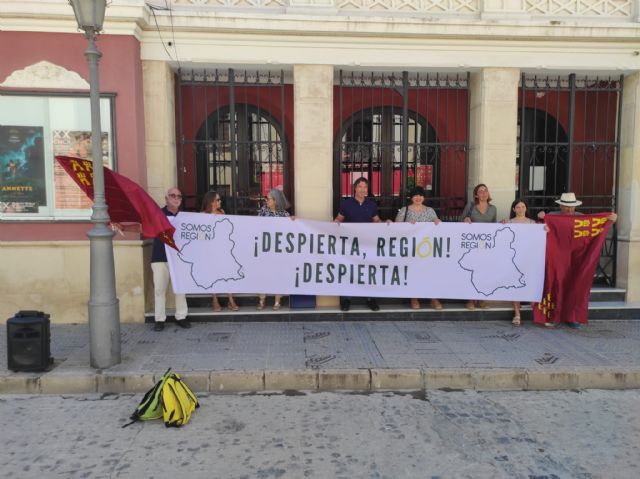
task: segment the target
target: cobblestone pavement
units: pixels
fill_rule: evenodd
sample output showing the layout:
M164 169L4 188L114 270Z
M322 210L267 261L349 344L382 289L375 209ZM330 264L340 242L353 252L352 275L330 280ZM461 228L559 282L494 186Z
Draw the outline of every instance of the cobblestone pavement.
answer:
M196 323L188 331L169 323L162 333L153 332L149 324L122 324L122 363L109 369L110 372L164 372L169 366L178 371L285 370L363 368L524 368L531 370L548 370L554 368L640 368L640 320L594 320L581 330L573 330L562 327L551 331L528 323L518 328L505 321L373 322L259 322L233 323ZM57 370L87 367L89 362L88 325L52 325L51 350ZM0 328L0 376L7 374L6 328Z
M3 478L219 478L528 478L555 478L610 479L639 477L640 461L637 450L640 439L640 390L614 391L592 390L552 392L446 392L349 394L315 393L224 395L200 395L202 406L183 429L165 428L160 421L134 424L123 430L122 426L142 395L0 396L0 414L3 423L0 444L0 468Z

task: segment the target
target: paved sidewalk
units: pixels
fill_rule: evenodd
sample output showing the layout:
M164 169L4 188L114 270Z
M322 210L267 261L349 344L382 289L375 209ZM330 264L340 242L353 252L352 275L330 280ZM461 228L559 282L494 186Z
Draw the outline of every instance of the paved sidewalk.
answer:
M144 392L169 367L182 374L194 390L217 392L309 390L392 390L453 389L510 390L609 388L640 388L640 321L628 320L592 321L580 331L562 327L552 330L536 327L529 323L517 328L505 321L293 322L194 323L192 329L184 330L171 323L160 333L152 331L150 324L122 324L122 363L106 370L95 370L89 367L88 325L52 325L51 348L55 360L52 370L42 373L16 373L8 371L6 327L0 327L0 393L40 393L47 394Z

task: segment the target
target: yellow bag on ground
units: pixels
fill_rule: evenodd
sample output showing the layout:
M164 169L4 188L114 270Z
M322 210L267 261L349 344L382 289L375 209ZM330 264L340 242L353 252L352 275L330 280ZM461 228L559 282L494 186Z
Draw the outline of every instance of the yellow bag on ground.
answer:
M180 427L188 422L194 410L200 406L194 394L182 380L178 374L170 373L162 388L161 398L163 415L162 416L166 427Z

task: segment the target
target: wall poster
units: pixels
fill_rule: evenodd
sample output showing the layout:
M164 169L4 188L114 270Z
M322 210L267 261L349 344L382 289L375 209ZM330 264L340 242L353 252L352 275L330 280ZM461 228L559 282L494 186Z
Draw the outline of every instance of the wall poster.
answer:
M43 141L43 126L20 126L0 125L0 213L39 213L39 207L47 205L46 195L44 154Z
M53 165L55 192L55 209L90 209L93 203L55 160ZM53 157L60 155L92 160L91 131L62 130L52 130ZM102 132L102 159L104 167L109 167L109 144L108 133Z

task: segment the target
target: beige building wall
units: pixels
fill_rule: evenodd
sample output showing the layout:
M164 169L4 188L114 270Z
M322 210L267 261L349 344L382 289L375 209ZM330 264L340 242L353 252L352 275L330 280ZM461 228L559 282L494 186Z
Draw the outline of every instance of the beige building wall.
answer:
M332 218L333 110L333 83L334 71L331 65L295 65L293 70L294 76L294 154L295 160L294 169L295 173L294 180L296 214L305 218L326 221Z
M145 125L147 177L148 192L159 204L164 205L164 196L168 188L177 185L176 150L175 121L175 103L174 74L169 64L164 61L142 60L143 76L144 110Z
M469 200L473 199L472 193L474 186L481 182L487 184L494 204L498 211L498 220L508 218L510 206L515 196L516 184L517 118L519 70L512 68L486 68L471 74L470 97L470 143L468 182Z
M333 163L333 86L334 70L331 65L294 65L294 180L296 215L308 219L327 221L332 219L332 209L333 191L332 187ZM336 306L339 298L318 296L317 301L318 306Z
M4 285L0 304L0 322L4 322L20 310L38 310L50 314L52 323L86 323L88 319L89 279L89 241L52 241L48 242L0 242L3 260L0 269L0 284ZM117 293L120 303L120 322L143 322L145 309L152 305L153 288L149 263L151 250L149 241L115 241L114 247Z
M617 286L627 289L627 301L640 302L640 72L625 76L621 122L621 141L618 204L619 219L617 223L618 232Z

